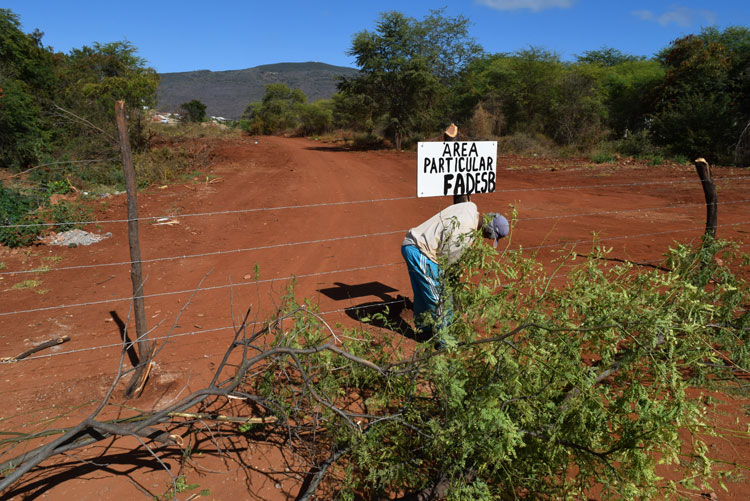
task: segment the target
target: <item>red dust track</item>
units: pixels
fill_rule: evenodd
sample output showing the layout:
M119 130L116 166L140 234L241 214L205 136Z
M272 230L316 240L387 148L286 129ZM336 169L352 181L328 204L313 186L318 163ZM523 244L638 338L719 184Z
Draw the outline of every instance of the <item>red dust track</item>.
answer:
M451 202L446 197L416 199L416 153L387 151L350 152L333 145L302 139L265 137L225 140L216 147L216 159L207 176L139 193L140 217L168 217L177 223L140 222L148 324L153 338L166 336L190 294L203 281L189 308L181 315L138 406L160 406L183 390L200 388L208 379L232 337L231 326L251 304L254 318L264 320L288 285L288 277L297 276L296 297L311 297L330 324L355 322L342 310L361 304L411 295L408 277L401 262L400 244L405 232ZM41 245L12 251L0 247L0 357L12 356L48 339L68 334L72 341L13 364L0 364L0 430L27 431L70 425L93 408L89 402L100 400L115 374L121 340L111 312L128 319L129 271L129 261L126 223L102 223L87 230L112 233L112 237L89 247L65 248ZM612 250L611 257L656 264L671 243L699 240L705 225L705 205L700 183L693 167L672 165L652 167L627 162L594 165L584 160L524 159L500 156L497 192L472 196L482 211L508 212L512 203L519 217L508 246L536 249L543 260L550 260L564 246L576 242L579 253L589 251L593 232ZM52 499L111 499L164 493L170 482L168 477L145 452L139 459L140 470L108 455L109 467L103 470L68 457L69 473L53 470L28 481L17 497L46 496ZM209 499L244 499L249 493L257 499L294 498L300 483L285 472L278 451L260 445L246 454L257 470L248 478L217 460L207 464L223 473L189 476L188 481L212 490ZM719 237L746 242L750 231L750 171L724 168L714 170L719 196ZM709 456L732 462L748 463L750 439L713 440ZM747 402L722 395L722 425L744 430L749 423ZM117 221L127 216L124 194L101 201L96 218ZM360 284L374 294L336 300L320 291ZM750 482L744 478L728 483L730 494L719 492L719 499L743 499ZM108 454L122 454L138 445L121 439ZM29 278L41 282L32 288L13 288ZM45 423L64 409L71 413L63 419ZM23 273L47 265L50 272ZM178 458L167 458L173 467Z

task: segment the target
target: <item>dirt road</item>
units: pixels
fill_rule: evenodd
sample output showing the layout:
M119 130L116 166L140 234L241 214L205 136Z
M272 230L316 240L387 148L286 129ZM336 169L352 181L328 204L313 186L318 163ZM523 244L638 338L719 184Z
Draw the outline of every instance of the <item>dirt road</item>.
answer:
M222 142L209 174L167 187L154 187L139 194L140 217L167 217L167 221L141 221L147 316L151 339L170 337L139 406L159 406L187 388L195 390L206 380L232 336L231 326L250 305L255 319L261 320L275 308L291 277L297 277L296 297L313 299L330 323L353 323L351 307L412 295L399 248L405 232L451 202L443 197L416 199L416 153L387 151L351 152L327 144L301 139L267 137ZM66 333L72 341L15 364L0 364L2 430L31 430L74 423L104 394L115 372L121 339L115 318L128 320L130 287L127 223L101 223L86 228L95 232L112 232L112 237L89 247L65 248L41 246L15 251L0 248L2 304L0 308L0 357L13 356L39 343ZM625 162L598 165L582 160L523 159L500 157L497 192L472 197L483 211L508 212L511 203L519 213L509 246L536 250L544 260L572 242L585 254L595 232L612 251L612 257L655 263L673 240L687 242L700 238L705 224L705 205L699 181L692 166L651 167ZM720 169L714 173L719 185L719 237L748 239L747 170ZM83 482L101 476L96 468L82 469L79 476L50 471L47 480L27 485L21 493L47 493L58 500L75 491L78 499L98 499L100 485L129 496L138 491L122 478ZM285 498L297 485L294 479L278 481L267 475L255 479L256 496ZM102 200L95 217L102 221L126 219L125 195ZM218 500L247 490L230 474L208 482ZM142 482L148 492L163 492L168 480L157 466ZM48 423L61 410L70 410L71 416ZM194 290L190 306L177 318ZM129 471L125 465L111 471ZM269 456L267 468L276 467Z

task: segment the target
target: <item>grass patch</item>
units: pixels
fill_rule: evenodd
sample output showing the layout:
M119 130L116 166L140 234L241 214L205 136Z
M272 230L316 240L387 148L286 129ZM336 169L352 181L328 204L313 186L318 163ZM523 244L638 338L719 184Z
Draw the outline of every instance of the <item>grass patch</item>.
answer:
M155 497L156 500L163 501L176 498L176 494L182 493L200 488L200 484L188 484L185 475L180 475L175 480L174 485L167 490L161 497ZM199 496L202 497L207 497L211 495L210 489L202 489L195 497Z
M677 155L672 157L672 161L679 165L688 165L691 163L689 158L687 156L681 155Z
M30 289L38 287L42 284L41 280L35 279L30 279L15 284L10 288L14 290Z
M609 163L613 163L616 161L616 157L612 154L608 153L598 153L591 156L590 160L596 164Z
M648 154L637 157L638 160L643 161L649 166L661 166L664 162L664 157L659 154Z

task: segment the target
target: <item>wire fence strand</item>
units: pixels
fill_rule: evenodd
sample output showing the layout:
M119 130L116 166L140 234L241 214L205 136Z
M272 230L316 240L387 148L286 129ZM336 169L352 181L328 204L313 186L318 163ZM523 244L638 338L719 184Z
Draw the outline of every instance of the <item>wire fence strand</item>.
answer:
M225 289L235 287L249 286L259 284L283 281L332 274L353 272L398 265L403 265L403 262L364 266L345 269L294 275L289 276L235 283L224 284L213 286L149 294L138 296L123 297L80 303L73 303L37 308L4 312L0 312L0 316L6 316L25 313L29 313L106 304L126 301L130 301L134 299L143 299L167 296Z
M57 267L53 268L22 270L12 270L0 272L0 276L23 274L49 273L49 272L132 265L136 263L146 264L150 263L224 255L265 250L290 246L304 245L362 238L385 236L395 234L405 234L409 229L401 229L392 231L312 240L226 250L213 251L194 254L187 254L154 258L137 261L126 261ZM570 214L560 214L552 216L529 217L519 218L518 222L529 221L556 220L558 219L634 213L641 213L658 212L664 210L671 210L701 207L705 207L706 203L696 203L694 204L682 204L662 207L627 209ZM724 205L750 203L750 199L734 201L718 202L717 205Z
M103 349L116 348L123 348L123 342L109 344L63 351L31 356L16 361L2 360L0 363L15 363L38 359L47 358ZM150 337L149 341L159 341L189 336L218 332L228 330L234 330L236 326L226 326L217 328L203 329L179 333L174 333L162 336ZM404 302L403 298L390 301L386 301L375 304L371 304L337 309L317 313L317 315L325 316L333 314L360 310L375 307L387 306ZM264 323L266 321L252 321L245 324L246 328ZM132 347L136 342L125 343L125 349Z
M417 199L414 195L377 199L321 203L240 209L186 214L179 214L152 216L147 216L131 219L117 219L82 221L70 221L43 223L34 223L7 225L0 225L0 228L12 228L45 227L64 225L75 225L125 223L136 221L154 221L164 218L176 219L181 218L240 214L270 211L346 205ZM606 184L545 187L520 188L496 190L492 193L516 193L546 191L557 191L642 186L665 185L669 186L690 183L696 183L695 179L689 178L681 178L677 180ZM734 176L714 180L715 183L729 181L748 180L750 176Z
M88 302L12 311L0 312L0 316L55 310L126 301L136 298L149 298L223 289L234 286L242 286L316 276L339 273L358 271L405 264L402 262L392 263L321 272L294 275L283 277L261 280L256 280L234 284L224 284L216 286L164 292L138 296L118 298ZM703 230L704 226L674 230L607 237L597 237L596 241L600 242L654 236ZM563 248L569 246L575 246L579 244L593 242L593 239L581 239L553 244L507 249L508 251L519 250L535 250L553 248ZM736 223L718 225L717 228L724 228L750 224L750 220Z

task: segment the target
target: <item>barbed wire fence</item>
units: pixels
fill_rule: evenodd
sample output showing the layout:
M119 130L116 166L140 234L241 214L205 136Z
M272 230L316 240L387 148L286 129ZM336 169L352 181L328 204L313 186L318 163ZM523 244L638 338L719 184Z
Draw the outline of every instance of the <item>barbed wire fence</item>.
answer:
M386 203L417 199L413 195L361 200L248 208L162 216L148 216L135 219L111 219L11 225L2 225L3 228L19 228L31 226L54 226L60 224L86 224L97 225L157 221L166 217L173 219L184 218L206 217L313 208L336 208L341 206ZM292 242L144 259L137 262L145 264L251 252L350 240L389 237L406 234L408 227L397 230ZM387 267L402 266L402 262L394 262L311 273L303 273L269 279L240 282L190 289L167 291L137 296L141 299L190 294L246 286L308 278L335 274L350 273ZM603 216L657 213L667 210L676 211L705 207L706 203L684 203L657 207L622 209L531 217L519 217L515 223L534 222ZM497 190L503 193L515 193L591 189L589 190L649 186L671 186L689 183L697 184L693 177L684 179L626 183L609 183L585 185L547 186ZM0 317L132 301L132 296L7 311L0 311ZM116 261L96 264L0 271L0 276L9 276L132 265L135 261ZM682 229L612 236L598 237L598 242L608 242L698 231L701 227L693 226ZM589 243L591 239L580 239L565 242L521 247L527 251L549 250ZM28 360L65 354L120 346L108 344L76 350L24 358ZM717 182L734 183L749 180L750 176L729 176L718 179ZM718 202L723 206L737 206L750 203L750 198ZM192 335L226 329L220 328L194 331L181 335ZM718 225L725 228L747 225L750 221ZM346 309L337 309L321 313L325 315L339 313ZM654 264L659 261L650 261L645 264ZM396 303L385 301L384 305Z

